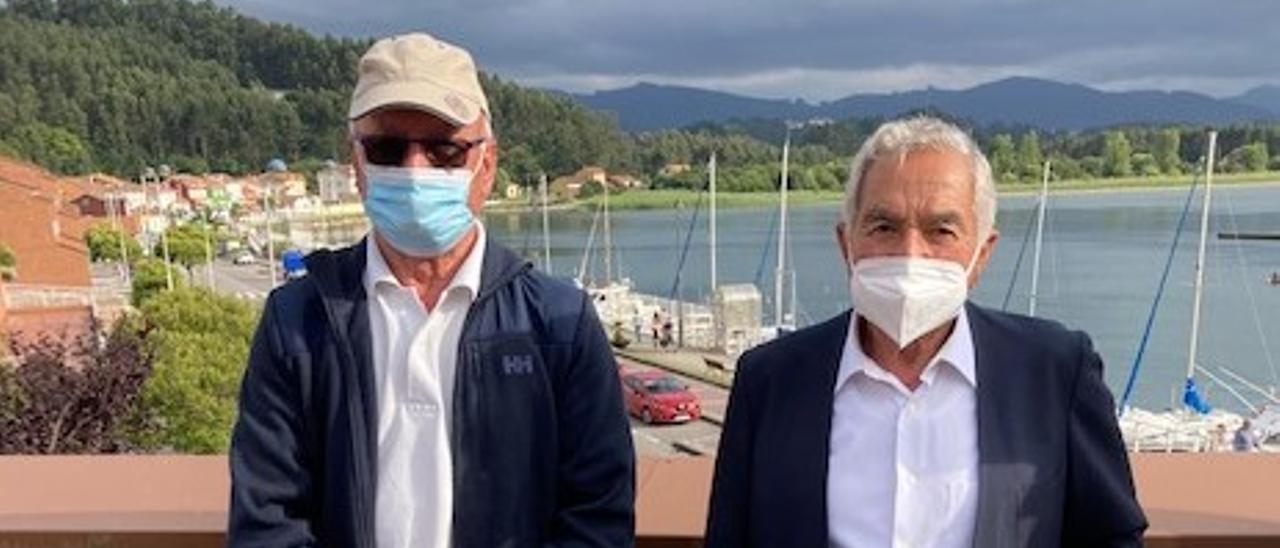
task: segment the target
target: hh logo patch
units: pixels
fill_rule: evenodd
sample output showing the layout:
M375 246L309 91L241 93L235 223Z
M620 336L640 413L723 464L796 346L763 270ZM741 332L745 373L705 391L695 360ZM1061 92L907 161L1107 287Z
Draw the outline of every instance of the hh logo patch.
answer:
M504 375L529 375L533 373L533 356L527 354L523 355L504 355L502 358L502 369Z

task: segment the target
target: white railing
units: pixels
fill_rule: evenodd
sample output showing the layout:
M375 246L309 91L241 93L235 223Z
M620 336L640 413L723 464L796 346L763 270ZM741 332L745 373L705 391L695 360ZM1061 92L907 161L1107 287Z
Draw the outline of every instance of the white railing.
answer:
M99 303L94 290L90 287L25 284L6 284L3 294L4 307L13 310L28 308L44 308L56 306L87 306L94 307Z

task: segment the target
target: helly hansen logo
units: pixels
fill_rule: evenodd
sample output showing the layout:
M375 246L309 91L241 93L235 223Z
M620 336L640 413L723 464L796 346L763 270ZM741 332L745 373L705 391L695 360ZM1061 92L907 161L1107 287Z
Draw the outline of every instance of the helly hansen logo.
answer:
M528 375L533 373L533 355L523 354L525 355L504 355L502 358L502 367L504 375Z

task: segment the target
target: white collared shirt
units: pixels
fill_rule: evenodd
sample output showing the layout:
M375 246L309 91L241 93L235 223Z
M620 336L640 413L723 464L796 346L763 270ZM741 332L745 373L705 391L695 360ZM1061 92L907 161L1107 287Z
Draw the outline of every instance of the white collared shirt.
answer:
M966 312L962 310L948 339L922 373L921 383L913 392L864 353L857 335L859 319L853 315L838 372L832 419L827 485L829 536L832 547L957 548L972 546L977 511L978 463L975 352Z
M477 221L478 238L432 311L428 312L413 289L402 285L391 272L371 233L367 239L367 259L364 282L368 297L377 404L377 475L375 495L375 537L378 548L446 547L451 544L453 508L452 459L449 438L452 397L459 343L465 316L479 292L481 271L486 244L483 226Z

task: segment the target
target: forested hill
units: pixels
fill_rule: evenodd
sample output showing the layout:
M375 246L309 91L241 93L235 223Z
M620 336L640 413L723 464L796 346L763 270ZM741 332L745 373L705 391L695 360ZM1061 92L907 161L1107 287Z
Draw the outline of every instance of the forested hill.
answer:
M345 113L357 61L368 41L316 36L294 26L263 22L209 2L192 3L181 0L8 0L0 11L0 153L23 157L67 174L101 169L125 176L136 175L146 165L168 164L185 172L223 171L236 173L260 169L271 158L308 163L346 156ZM484 77L504 147L521 169L566 172L593 161L615 166L624 160L624 138L609 119L588 111L568 99Z
M281 158L303 173L348 154L345 115L357 60L369 41L316 36L294 26L263 22L211 3L179 0L0 0L0 154L25 158L65 174L104 171L132 178L147 166L167 164L183 172L247 172L261 170L271 158ZM705 162L714 151L720 164L720 190L765 191L777 188L780 144L788 130L782 119L749 118L750 108L730 110L745 118L631 135L620 131L615 119L584 107L565 94L525 88L483 75L502 149L499 177L529 184L543 172L555 178L591 164L640 176L657 188L699 188L706 182ZM1053 158L1056 176L1076 178L1172 175L1193 169L1203 150L1203 125L1127 126L1085 131L1048 131L1028 125L992 125L958 116L988 152L1001 182L1038 181L1041 158ZM790 185L800 189L837 189L847 175L848 160L863 138L894 110L890 113L814 122L792 131ZM1235 172L1280 168L1280 123L1252 122L1220 128L1221 169ZM1252 99L1265 102L1270 96L1260 91Z

